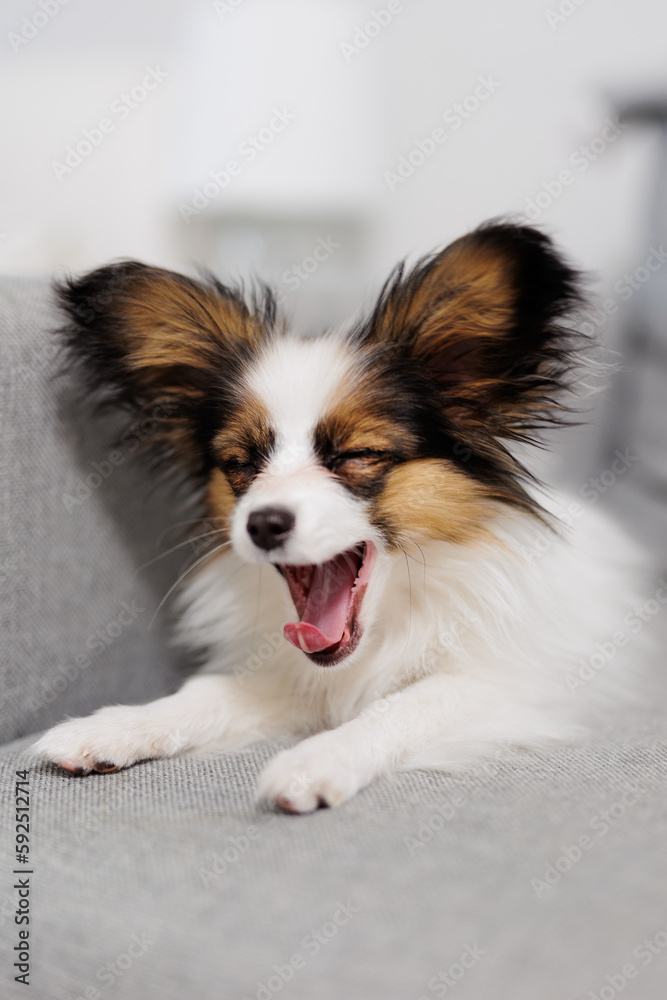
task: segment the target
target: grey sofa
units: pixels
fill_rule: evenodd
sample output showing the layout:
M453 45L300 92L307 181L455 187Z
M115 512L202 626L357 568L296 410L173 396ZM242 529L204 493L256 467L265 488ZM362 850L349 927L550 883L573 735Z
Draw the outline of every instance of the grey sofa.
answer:
M155 997L161 1000L307 998L406 1000L451 996L465 1000L580 1000L588 997L661 1000L667 981L667 725L659 686L651 709L632 709L585 744L526 755L455 776L423 771L376 783L344 806L303 817L273 814L253 799L256 773L277 747L262 744L248 752L151 762L114 774L74 778L26 754L35 734L66 715L84 714L105 703L148 699L173 689L190 665L179 661L168 644L166 615L155 611L186 561L187 546L159 559L175 542L175 523L196 516L164 483L146 491L147 470L126 455L121 462L109 460L113 418L93 419L77 403L70 378L54 378L58 363L50 333L58 318L46 283L3 282L0 299L0 575L3 821L0 839L0 996L57 1000ZM17 771L21 818L26 786L30 800L29 864L17 860ZM29 987L13 978L19 974L28 940ZM15 922L29 905L30 925Z

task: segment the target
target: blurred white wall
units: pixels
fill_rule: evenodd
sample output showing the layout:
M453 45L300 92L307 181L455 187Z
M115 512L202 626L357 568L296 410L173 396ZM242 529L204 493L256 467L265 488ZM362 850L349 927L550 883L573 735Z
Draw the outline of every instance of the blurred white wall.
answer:
M490 216L521 211L569 166L579 147L601 137L615 94L667 87L667 6L654 0L507 0L456 4L433 0L376 0L375 4L345 0L223 0L188 3L175 0L103 0L92 5L79 0L5 0L2 9L3 61L0 267L10 272L41 272L64 266L80 269L114 256L141 256L166 265L189 266L194 250L184 237L177 206L231 158L241 159L241 171L202 214L333 215L358 211L365 216L372 239L364 262L364 280L377 281L400 256L427 251ZM613 140L538 217L580 263L609 280L641 254L653 138L635 131ZM237 155L244 138L268 127L275 107L287 108L294 118L251 162ZM58 180L53 167L106 117L114 127L79 165ZM446 138L410 177L395 185L388 176L408 157L439 127ZM165 76L143 100L124 102L150 68ZM481 79L491 92L474 106Z
M367 291L374 291L396 261L441 245L490 216L525 213L553 233L575 261L597 275L599 295L607 295L618 275L647 256L649 188L653 179L655 138L649 129L614 130L615 100L633 93L667 92L667 5L655 0L520 0L444 3L440 0L197 0L97 0L6 0L2 7L2 158L0 162L0 269L16 274L87 268L111 258L131 256L186 270L201 262L233 275L255 268L277 285L290 309L309 301L308 323L342 320Z

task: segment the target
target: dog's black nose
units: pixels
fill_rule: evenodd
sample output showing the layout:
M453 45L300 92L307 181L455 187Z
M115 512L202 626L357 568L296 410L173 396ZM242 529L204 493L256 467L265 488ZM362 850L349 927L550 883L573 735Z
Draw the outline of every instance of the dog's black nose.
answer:
M267 551L276 548L284 542L294 526L295 522L295 517L288 509L280 507L265 507L251 513L248 518L247 530L252 540L256 546Z

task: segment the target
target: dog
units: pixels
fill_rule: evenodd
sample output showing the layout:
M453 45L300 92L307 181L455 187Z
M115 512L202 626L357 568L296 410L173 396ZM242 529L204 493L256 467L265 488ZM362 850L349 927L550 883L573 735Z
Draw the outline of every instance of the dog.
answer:
M489 222L408 269L402 264L392 273L370 315L349 329L300 338L278 321L273 294L262 285L248 298L209 275L197 280L132 261L107 266L57 287L68 321L63 333L68 357L82 369L88 388L108 404L142 416L160 404L165 415L151 442L203 497L208 547L179 596L178 640L206 650L205 666L175 693L146 705L114 706L58 724L38 741L35 751L73 774L114 771L141 761L214 747L240 747L262 740L291 740L260 773L257 794L274 807L299 814L344 802L377 777L415 768L459 769L506 750L578 739L603 706L632 695L632 680L608 667L580 690L571 687L577 664L613 633L631 595L623 564L626 544L615 526L595 510L548 496L518 456L573 410L565 401L585 338L575 327L582 306L581 279L540 230L502 220Z

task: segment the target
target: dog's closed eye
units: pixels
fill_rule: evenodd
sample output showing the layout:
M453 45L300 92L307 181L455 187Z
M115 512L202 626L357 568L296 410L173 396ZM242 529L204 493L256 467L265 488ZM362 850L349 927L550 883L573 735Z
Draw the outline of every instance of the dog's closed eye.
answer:
M226 477L235 492L240 492L247 488L260 472L261 466L259 460L240 454L221 456L218 461L219 467Z
M336 453L327 458L324 463L329 470L338 473L351 474L377 471L388 463L396 461L396 456L391 452L372 449L356 449L348 451Z

